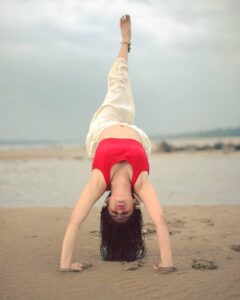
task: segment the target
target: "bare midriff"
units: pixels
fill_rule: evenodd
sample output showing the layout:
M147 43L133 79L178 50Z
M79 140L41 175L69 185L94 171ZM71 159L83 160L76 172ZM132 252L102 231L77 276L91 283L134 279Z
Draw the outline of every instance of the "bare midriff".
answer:
M102 140L108 138L127 138L134 139L142 143L142 138L138 132L136 130L125 125L119 124L115 124L117 125L113 125L106 128L101 132L99 136L98 143Z

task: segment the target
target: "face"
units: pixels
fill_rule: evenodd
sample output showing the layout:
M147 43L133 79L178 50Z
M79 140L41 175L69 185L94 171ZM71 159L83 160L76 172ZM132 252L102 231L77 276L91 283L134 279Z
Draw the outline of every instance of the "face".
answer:
M114 221L119 222L125 222L132 214L134 210L135 201L133 197L126 199L117 199L110 196L108 200L108 209L109 213Z

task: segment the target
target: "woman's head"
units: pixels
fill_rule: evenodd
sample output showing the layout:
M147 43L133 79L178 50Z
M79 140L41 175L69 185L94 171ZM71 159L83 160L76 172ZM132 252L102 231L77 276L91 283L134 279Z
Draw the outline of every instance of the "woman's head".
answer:
M124 222L130 217L133 212L136 200L135 200L134 196L133 187L131 186L131 182L128 174L125 169L121 170L121 168L113 177L111 183L111 191L108 196L107 198L108 208L109 213L115 222Z
M130 196L120 197L114 197L111 192L110 192L105 202L106 202L109 215L110 215L115 222L120 223L127 221L132 214L135 208L136 203L136 199L134 198L133 191Z
M131 261L145 257L146 251L145 244L142 232L143 223L141 210L136 205L138 199L134 198L136 202L135 202L133 206L129 211L127 217L121 221L111 214L111 208L109 208L109 204L108 200L110 199L111 191L106 199L106 206L102 206L100 226L101 240L100 251L102 256L104 260Z

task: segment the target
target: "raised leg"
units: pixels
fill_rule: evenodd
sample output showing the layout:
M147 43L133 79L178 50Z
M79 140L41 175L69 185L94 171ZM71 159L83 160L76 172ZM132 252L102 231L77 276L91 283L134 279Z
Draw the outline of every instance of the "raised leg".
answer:
M135 107L131 87L128 71L128 49L127 44L121 44L120 51L111 68L108 75L108 89L107 93L103 102L97 110L94 115L90 123L89 129L90 129L97 124L95 123L104 120L109 120L128 123L133 125L135 113ZM121 17L120 22L122 41L127 42L131 42L131 21L129 15L124 15L126 16Z
M128 49L127 44L122 44L119 53L112 66L109 72L108 77L108 89L107 93L103 102L94 114L91 120L87 136L86 143L88 153L91 152L90 147L93 148L93 142L95 143L100 131L108 126L113 125L113 122L118 123L124 123L133 124L135 117L135 106L133 97L131 87L128 71ZM124 42L127 38L129 42L131 38L131 27L130 16L120 18L120 22L121 34Z

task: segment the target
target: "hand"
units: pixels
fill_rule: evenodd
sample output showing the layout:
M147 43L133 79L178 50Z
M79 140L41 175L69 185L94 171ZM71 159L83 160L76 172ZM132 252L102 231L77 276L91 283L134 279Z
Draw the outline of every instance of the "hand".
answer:
M166 273L173 272L177 271L177 268L173 266L163 266L161 262L157 265L153 266L153 269L156 271L160 271L160 272L165 274Z
M79 272L84 270L85 269L92 267L92 264L91 263L87 263L75 262L76 263L72 263L69 268L61 268L60 266L60 271L63 272Z

